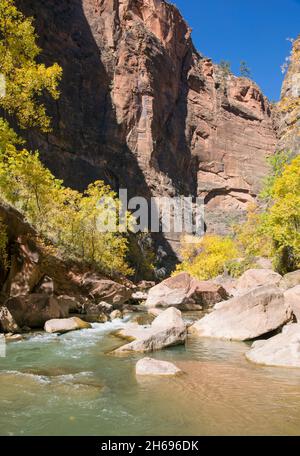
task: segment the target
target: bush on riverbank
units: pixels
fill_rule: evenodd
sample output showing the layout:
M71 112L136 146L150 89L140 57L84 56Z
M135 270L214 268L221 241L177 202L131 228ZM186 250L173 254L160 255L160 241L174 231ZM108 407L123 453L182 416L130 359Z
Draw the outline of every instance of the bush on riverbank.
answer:
M233 277L238 277L247 269L255 267L255 257L263 257L272 259L274 268L277 272L284 274L300 268L300 156L290 160L288 153L274 155L272 161L273 167L270 175L267 179L261 197L266 208L263 212L260 207L252 205L249 207L247 219L244 224L233 228L233 237L226 237L211 235L206 235L196 243L186 243L183 238L181 252L183 261L177 268L176 272L185 271L200 279L211 279L227 271Z

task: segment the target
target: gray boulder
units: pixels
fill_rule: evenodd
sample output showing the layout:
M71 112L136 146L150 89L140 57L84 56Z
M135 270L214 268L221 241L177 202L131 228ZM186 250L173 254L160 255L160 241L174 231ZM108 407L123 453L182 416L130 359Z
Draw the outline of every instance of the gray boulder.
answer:
M276 272L271 269L249 269L236 281L235 288L233 292L234 295L239 295L243 294L252 289L256 288L260 286L271 285L278 285L282 278L282 276Z
M91 325L77 317L70 317L72 318L60 319L53 319L46 322L44 328L46 332L51 333L60 333L62 334L71 331L91 328Z
M118 336L131 341L131 342L115 350L115 353L146 352L150 352L174 345L184 344L187 336L186 326L181 316L181 313L178 309L170 308L163 312L153 321L151 325L141 326L137 324L128 324L126 328L117 333Z
M217 304L212 312L201 319L189 328L190 333L203 337L211 337L232 340L239 340L241 341L254 339L275 330L276 330L292 319L292 312L290 307L285 304L283 293L276 287L271 285L258 287L243 295L235 297L227 301Z
M262 340L254 342L250 351L246 353L246 358L250 361L259 364L271 366L286 367L296 367L300 368L300 324L289 324L284 327L281 334L279 334L267 340Z
M282 290L287 290L291 288L295 287L298 285L300 285L300 270L299 270L292 272L285 275L283 277L279 284L280 288L284 289Z
M200 281L192 277L187 273L184 272L167 279L149 290L148 297L145 304L148 308L162 307L161 308L175 307L181 310L200 310L204 307L208 307L227 298L228 294L222 286L211 281Z
M173 376L178 374L182 372L179 368L172 363L158 360L147 357L138 361L136 365L136 375L141 376Z
M284 297L286 305L290 306L297 321L298 322L300 322L300 285L298 285L293 288L291 288L284 292Z

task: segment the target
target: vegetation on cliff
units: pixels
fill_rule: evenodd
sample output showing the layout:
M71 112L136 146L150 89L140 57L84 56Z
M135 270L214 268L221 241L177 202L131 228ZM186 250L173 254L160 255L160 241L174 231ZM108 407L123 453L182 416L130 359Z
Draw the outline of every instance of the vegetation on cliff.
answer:
M213 235L206 235L196 243L190 243L183 238L182 251L183 262L177 267L177 271L186 271L200 279L210 279L226 271L234 277L241 275L247 268L255 266L255 258L259 256L273 259L274 268L281 273L286 273L300 268L300 155L291 160L289 153L278 153L270 159L272 167L272 172L266 179L264 189L261 194L261 198L264 202L266 207L263 212L259 206L249 206L247 219L244 224L234 227L232 236L225 237Z
M6 85L4 96L0 97L0 105L2 116L0 120L0 197L23 213L29 221L44 238L51 241L67 255L91 263L107 273L117 272L127 274L132 272L126 261L128 242L124 233L102 231L98 229L99 220L105 223L109 215L105 202L113 200L118 208L119 203L114 192L102 182L98 181L90 185L83 194L64 186L62 181L56 179L40 160L38 152L32 152L23 147L24 142L13 129L10 124L17 124L20 129L37 128L45 132L50 131L50 121L40 97L46 93L55 99L59 96L59 82L62 76L62 69L56 64L48 67L36 61L40 51L36 43L36 36L31 19L26 19L15 7L12 0L3 0L0 5L0 72L4 77ZM3 263L5 260L5 227L1 227L0 253Z

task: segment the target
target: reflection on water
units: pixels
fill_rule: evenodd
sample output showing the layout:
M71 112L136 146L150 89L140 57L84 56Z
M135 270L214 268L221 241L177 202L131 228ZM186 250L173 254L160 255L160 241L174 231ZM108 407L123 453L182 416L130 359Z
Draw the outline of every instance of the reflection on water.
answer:
M122 326L121 320L111 323L93 325L93 329L70 333L62 336L37 334L25 341L7 344L7 358L0 359L0 435L193 435L230 435L299 434L300 424L300 369L281 369L262 367L250 364L244 357L244 353L248 348L247 344L205 339L190 338L186 347L177 347L155 353L153 357L174 362L184 371L184 375L173 378L136 378L134 373L135 363L141 356L137 355L119 358L105 354L120 343L109 332Z

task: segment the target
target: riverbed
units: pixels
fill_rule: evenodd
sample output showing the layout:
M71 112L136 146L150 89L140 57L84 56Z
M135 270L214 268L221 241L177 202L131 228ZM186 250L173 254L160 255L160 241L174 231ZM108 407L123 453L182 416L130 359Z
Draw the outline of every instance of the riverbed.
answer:
M135 374L135 363L144 355L118 356L112 355L111 351L123 343L111 333L126 324L121 320L103 324L93 324L93 328L58 336L39 332L27 336L25 341L7 343L7 358L0 358L0 435L9 435L175 435L298 435L300 427L300 369L284 369L263 367L249 363L244 355L250 344L189 337L186 346L173 347L150 355L154 358L173 362L184 371L183 375L172 378L137 378Z

